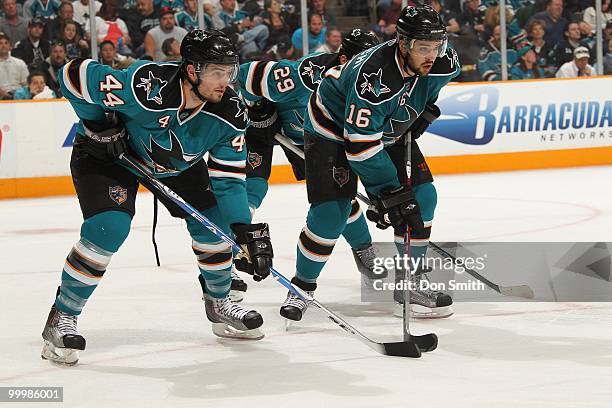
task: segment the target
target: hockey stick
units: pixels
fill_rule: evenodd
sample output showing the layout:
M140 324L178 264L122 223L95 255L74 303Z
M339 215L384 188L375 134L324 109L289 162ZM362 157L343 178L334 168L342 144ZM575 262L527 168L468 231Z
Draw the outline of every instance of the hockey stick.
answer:
M270 271L275 280L277 281L291 292L304 300L315 305L327 313L329 319L346 332L380 354L391 356L420 358L420 353L419 346L414 341L408 341L384 343L377 343L367 337L343 319L312 297L298 287L294 286L287 278L271 267ZM125 164L136 171L154 188L181 208L186 213L198 221L206 228L229 245L235 250L239 252L243 251L241 247L229 236L220 229L206 217L184 200L167 186L152 176L150 170L133 158L123 153L120 158Z
M405 300L403 314L403 329L405 342L412 342L416 343L419 349L419 356L421 351L426 352L435 350L437 346L437 337L434 333L422 335L411 335L409 329L410 308L405 306L409 304L409 290L404 291ZM304 152L291 142L290 139L285 136L277 133L274 138L283 146L294 153L298 156L303 159L305 158ZM405 275L405 282L407 286L409 281L408 277L409 272L406 268ZM409 241L408 228L407 231L407 237L406 235L408 252L409 254ZM407 150L411 149L408 145Z
M465 268L466 272L486 285L495 291L505 296L519 297L532 299L535 296L533 290L527 285L503 286L492 282L477 272L471 269ZM282 145L303 159L304 159L304 153L285 136L278 134L274 138ZM450 258L456 265L457 259L446 251L436 244L430 241L429 246L440 255ZM359 192L357 194L357 198L365 204L371 207L372 203L371 200L366 196Z

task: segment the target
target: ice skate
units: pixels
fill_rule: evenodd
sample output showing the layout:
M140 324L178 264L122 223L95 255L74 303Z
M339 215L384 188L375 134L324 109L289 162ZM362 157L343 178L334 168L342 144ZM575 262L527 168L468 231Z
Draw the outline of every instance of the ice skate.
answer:
M198 278L203 291L203 299L205 303L206 314L208 319L212 324L212 332L219 337L239 339L258 340L264 338L264 333L258 329L263 323L263 318L259 313L253 310L249 310L231 301L229 293L225 298L215 298L209 295L206 291L204 278L200 274Z
M232 269L231 276L232 279L230 291L230 299L234 302L240 302L243 300L248 287L248 285L239 276L234 269Z
M387 269L381 266L375 266L375 259L380 257L377 250L372 244L367 247L362 249L351 249L359 272L367 278L371 280L382 279L387 277L388 273Z
M41 354L43 359L70 366L74 365L78 362L80 350L84 350L86 343L84 338L77 332L77 317L58 310L53 304L42 334L44 341L44 345Z
M436 291L428 288L429 279L426 272L419 271L410 277L412 287L416 289L410 291L410 300L411 316L416 319L435 318L444 318L449 317L454 313L451 306L453 301L450 295L440 291ZM396 302L393 312L394 317L403 317L403 295L402 291L395 290L394 293L394 299Z

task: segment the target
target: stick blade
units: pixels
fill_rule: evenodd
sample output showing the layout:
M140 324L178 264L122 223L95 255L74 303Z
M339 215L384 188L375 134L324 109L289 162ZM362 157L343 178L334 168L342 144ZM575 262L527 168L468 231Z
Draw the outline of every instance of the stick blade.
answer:
M415 343L419 348L423 352L430 352L436 349L438 344L438 339L437 335L433 333L422 335L411 335L410 337L411 341Z
M383 343L384 352L383 354L390 356L404 357L417 358L421 358L421 351L419 347L415 342L411 341L406 341L402 342Z
M516 286L500 286L499 288L502 295L508 296L525 298L532 299L534 298L534 293L532 289L527 285L518 285Z

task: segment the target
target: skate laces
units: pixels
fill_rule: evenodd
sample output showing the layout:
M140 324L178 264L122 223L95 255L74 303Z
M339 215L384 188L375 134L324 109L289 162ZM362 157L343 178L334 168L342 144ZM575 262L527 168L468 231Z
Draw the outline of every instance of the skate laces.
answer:
M355 251L363 263L369 268L375 267L374 266L374 261L377 256L377 254L373 246L372 245L364 249L358 250Z
M301 309L305 309L306 306L307 308L307 302L302 299L298 296L291 292L289 292L286 301L285 300L284 306L290 306L295 307ZM308 294L312 296L312 292L307 291Z
M224 297L226 298L216 300L216 303L219 309L220 313L234 319L241 320L246 314L250 312L249 310L243 308L237 304L231 302L230 297Z
M71 334L69 335L78 335L77 328L77 316L71 315L61 311L58 311L58 322L57 326L58 330L63 335Z
M438 296L439 295L443 294L443 292L437 291L430 289L429 288L430 279L426 273L423 273L414 277L418 286L416 291L421 293L433 300L436 300ZM427 288L425 289L420 289L420 280L424 280L428 282Z

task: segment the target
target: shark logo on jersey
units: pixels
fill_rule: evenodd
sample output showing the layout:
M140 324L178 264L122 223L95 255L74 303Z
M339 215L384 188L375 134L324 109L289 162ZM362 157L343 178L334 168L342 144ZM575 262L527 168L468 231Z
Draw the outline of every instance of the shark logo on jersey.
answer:
M315 64L311 61L307 61L309 65L303 68L302 76L309 76L310 80L313 85L320 83L322 79L322 75L326 67Z
M238 117L243 116L243 120L244 122L248 122L248 111L245 109L243 109L242 100L238 97L231 97L230 100L236 103L237 107L237 112L235 115L236 118L240 118Z
M148 147L141 141L145 150L150 160L156 174L173 173L178 173L186 169L201 157L202 152L195 154L185 153L179 139L173 131L169 129L169 148L166 148L157 143L151 136L150 141L150 147Z
M161 105L163 102L161 94L161 90L168 84L168 81L163 80L154 76L152 71L149 72L148 78L140 78L141 83L136 85L137 88L144 88L146 91L146 97L148 101L154 101L158 104Z
M369 74L363 73L364 81L361 85L361 95L367 92L370 92L377 97L383 94L390 92L389 87L382 83L382 68L379 68L377 72Z
M493 138L496 131L496 118L493 113L498 108L499 91L492 87L481 87L462 92L455 93L444 99L436 102L443 114L428 127L427 132L462 143L472 145L481 145L489 143Z

